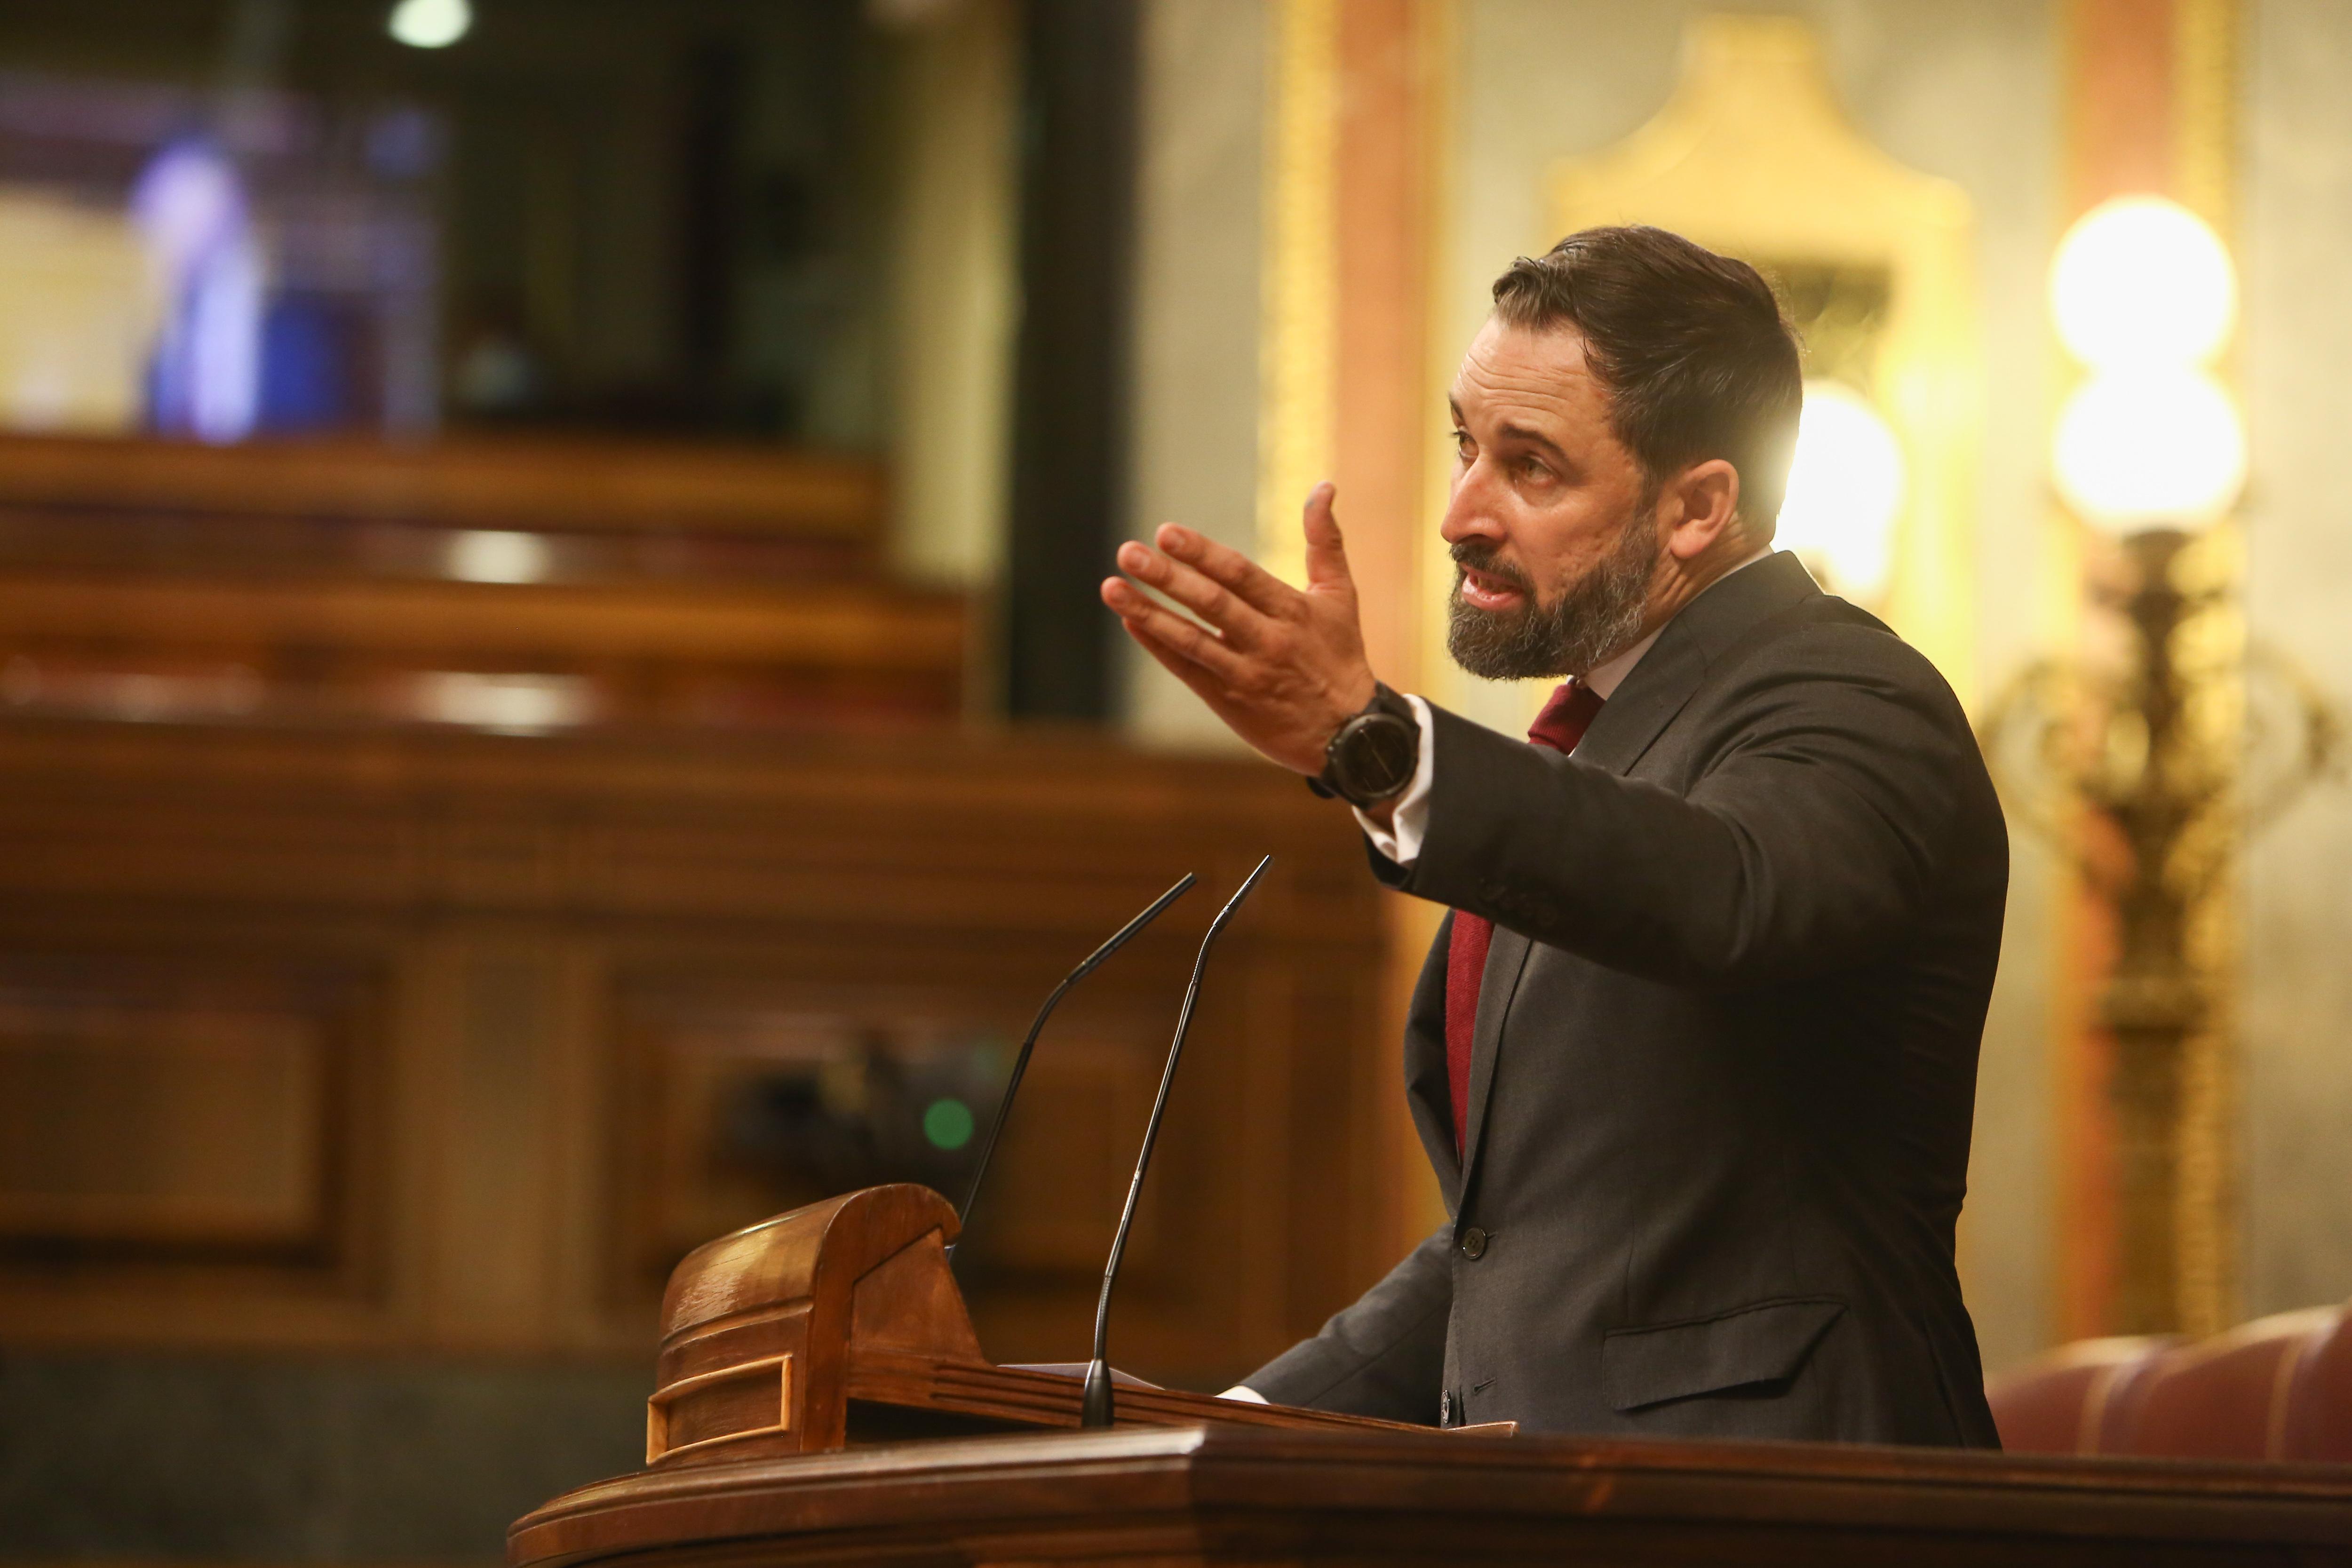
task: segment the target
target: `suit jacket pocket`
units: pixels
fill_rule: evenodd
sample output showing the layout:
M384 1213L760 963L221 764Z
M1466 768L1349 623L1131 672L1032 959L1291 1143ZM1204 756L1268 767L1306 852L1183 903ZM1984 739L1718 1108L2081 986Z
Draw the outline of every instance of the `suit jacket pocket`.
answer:
M1613 1330L1604 1334L1601 1351L1602 1388L1612 1408L1622 1413L1675 1399L1790 1381L1846 1305L1833 1297L1766 1300L1702 1319Z

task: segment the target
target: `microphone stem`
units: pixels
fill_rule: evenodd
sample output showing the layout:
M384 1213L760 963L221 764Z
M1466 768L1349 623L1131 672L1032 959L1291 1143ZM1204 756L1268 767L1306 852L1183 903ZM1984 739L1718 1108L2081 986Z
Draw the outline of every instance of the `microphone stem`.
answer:
M1097 1308L1093 1345L1093 1361L1107 1363L1107 1332L1112 1292L1139 1201L1141 1188L1156 1142L1195 1008L1210 951L1227 921L1251 892L1271 862L1272 856L1264 857L1213 921L1200 949L1183 1000L1177 1026L1106 1268Z
M1046 1022L1066 994L1192 887L1196 878L1189 872L1072 970L1048 996L1035 1016L1021 1046L985 1140L971 1184L958 1215L959 1234L968 1223L1037 1040Z

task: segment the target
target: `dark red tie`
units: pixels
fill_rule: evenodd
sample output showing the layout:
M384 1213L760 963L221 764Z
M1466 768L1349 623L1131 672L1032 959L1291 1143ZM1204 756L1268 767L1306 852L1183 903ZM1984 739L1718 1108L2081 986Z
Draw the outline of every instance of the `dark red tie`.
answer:
M1454 916L1447 963L1445 1022L1446 1058L1458 1158L1465 1152L1470 1070L1479 993L1493 931L1491 921L1459 910ZM1571 752L1603 704L1603 700L1579 680L1570 680L1556 689L1528 730L1530 742L1566 753Z

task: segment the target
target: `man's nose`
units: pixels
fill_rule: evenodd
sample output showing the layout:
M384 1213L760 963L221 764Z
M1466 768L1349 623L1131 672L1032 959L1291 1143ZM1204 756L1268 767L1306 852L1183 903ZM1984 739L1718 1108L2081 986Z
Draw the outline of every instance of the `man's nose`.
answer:
M1473 539L1499 543L1507 536L1496 503L1497 499L1487 465L1479 459L1462 473L1453 489L1440 530L1441 537L1451 545Z

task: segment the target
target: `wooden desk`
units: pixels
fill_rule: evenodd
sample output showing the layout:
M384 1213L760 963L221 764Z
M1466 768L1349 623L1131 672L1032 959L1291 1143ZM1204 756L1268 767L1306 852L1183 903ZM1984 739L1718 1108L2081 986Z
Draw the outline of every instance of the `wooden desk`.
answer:
M641 1568L683 1563L1255 1563L1452 1562L1680 1564L2352 1564L2352 1469L2027 1458L1960 1452L1774 1444L1611 1443L1554 1437L1467 1440L1440 1433L1285 1431L1208 1425L910 1443L644 1473L583 1489L527 1515L509 1534L510 1568L562 1568L627 1558Z
M666 1298L644 1472L576 1490L524 1518L509 1532L509 1568L565 1568L627 1558L633 1567L783 1563L1580 1562L1596 1563L1986 1564L2352 1564L2352 1468L2032 1457L1837 1445L1631 1442L1433 1430L1165 1391L1120 1393L1115 1428L1076 1432L1078 1380L984 1360L942 1250L956 1237L953 1211L934 1192L897 1184L845 1194L714 1240L679 1264ZM859 1444L878 1430L923 1439Z

